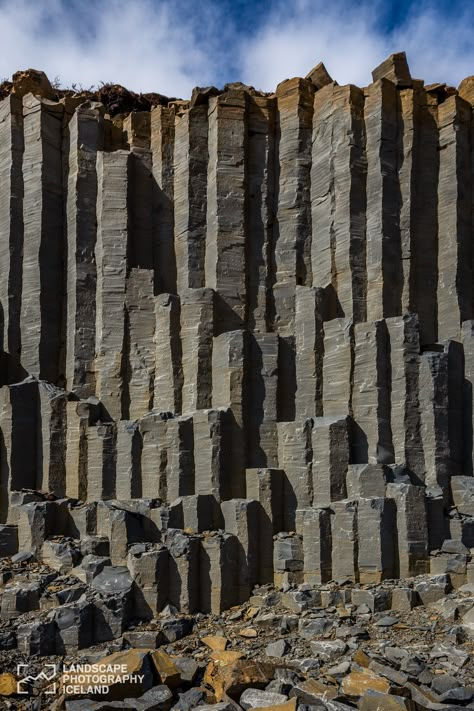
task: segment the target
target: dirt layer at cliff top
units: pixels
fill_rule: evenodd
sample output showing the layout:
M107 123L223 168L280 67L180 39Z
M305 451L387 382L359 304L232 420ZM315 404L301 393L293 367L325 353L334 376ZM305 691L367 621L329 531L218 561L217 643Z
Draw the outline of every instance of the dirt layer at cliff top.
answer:
M84 101L93 101L102 103L110 115L125 114L135 111L148 111L159 105L167 105L169 101L173 101L174 97L170 98L158 93L135 93L118 84L105 83L97 87L86 89L81 87L63 88L52 87L53 93L51 100L58 101L67 97L83 97ZM0 101L11 94L14 87L14 82L6 80L0 84Z

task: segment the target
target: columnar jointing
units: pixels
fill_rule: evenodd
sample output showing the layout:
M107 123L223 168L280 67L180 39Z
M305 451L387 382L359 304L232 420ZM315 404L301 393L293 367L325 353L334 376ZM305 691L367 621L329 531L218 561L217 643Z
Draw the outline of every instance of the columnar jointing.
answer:
M1 258L5 273L1 281L2 329L1 333L3 350L9 353L12 367L19 362L21 350L20 319L22 291L23 235L23 177L22 166L24 146L22 100L13 94L0 104L0 224ZM12 372L13 378L17 378L19 373Z
M63 297L63 239L62 126L63 106L28 94L23 101L24 125L24 143L23 172L24 184L23 217L24 227L23 256L22 301L20 321L21 333L21 359L24 369L30 374L52 382L64 384L64 377L60 370Z
M194 89L191 101L158 99L155 108L111 117L103 105L71 96L56 102L44 76L36 96L17 86L0 104L0 335L0 547L17 525L20 545L51 565L58 536L105 541L112 566L126 566L141 592L134 603L137 616L152 617L169 601L183 612L219 611L247 599L256 583L317 585L344 578L361 584L440 571L440 558L432 555L449 537L472 548L474 331L473 258L473 96L471 79L456 89L412 79L403 53L378 66L368 87L338 86L320 64L304 78L287 79L270 95L240 84ZM90 583L104 565L75 551L69 566Z
M66 381L68 389L82 397L93 395L95 391L94 359L95 355L96 281L96 267L94 257L97 226L96 212L97 192L97 151L102 151L104 146L104 130L103 107L83 104L75 112L69 124L69 155L66 209L67 255L67 295Z

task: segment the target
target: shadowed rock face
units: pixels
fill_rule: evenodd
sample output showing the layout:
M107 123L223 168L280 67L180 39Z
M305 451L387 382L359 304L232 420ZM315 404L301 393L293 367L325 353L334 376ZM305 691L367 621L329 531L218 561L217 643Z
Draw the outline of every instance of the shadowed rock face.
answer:
M60 572L70 571L96 590L113 588L120 601L101 606L102 626L116 637L129 617L151 617L169 602L179 610L217 612L247 600L255 584L321 584L333 579L368 584L430 572L430 553L451 539L455 550L474 547L473 463L474 301L473 288L473 133L471 80L462 81L460 91L412 79L403 52L376 67L370 87L339 86L320 63L304 78L285 79L271 95L240 84L195 89L190 102L138 96L126 91L56 92L42 72L19 72L3 91L0 107L0 335L0 553L30 552ZM470 553L451 553L449 546L431 567L438 576L451 572L457 584L465 583Z

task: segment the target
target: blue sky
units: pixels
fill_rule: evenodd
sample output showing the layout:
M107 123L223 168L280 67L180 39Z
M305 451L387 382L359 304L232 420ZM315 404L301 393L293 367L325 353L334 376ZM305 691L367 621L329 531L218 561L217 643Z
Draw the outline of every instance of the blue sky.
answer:
M74 83L86 87L109 81L120 83L136 91L155 91L174 96L188 97L193 86L213 84L220 86L229 81L240 80L271 92L278 82L291 76L304 75L319 61L324 61L331 75L340 83L369 84L371 70L391 52L406 50L413 76L429 82L439 81L457 85L462 78L474 73L474 2L467 0L399 0L361 0L357 3L344 0L150 0L0 0L0 78L8 78L15 70L30 67L43 69L52 80L57 76L65 87Z

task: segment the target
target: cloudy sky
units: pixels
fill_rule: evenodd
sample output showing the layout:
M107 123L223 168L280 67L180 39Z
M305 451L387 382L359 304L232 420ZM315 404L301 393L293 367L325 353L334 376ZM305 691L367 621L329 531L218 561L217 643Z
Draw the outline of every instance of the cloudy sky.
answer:
M371 69L392 52L406 50L413 76L429 82L440 81L457 85L462 78L474 73L474 1L464 0L299 0L0 0L0 79L9 78L15 70L31 67L44 70L52 80L58 77L62 86L77 84L87 88L100 82L120 83L136 91L155 91L172 96L188 97L194 85L221 85L237 79L271 92L279 81L292 76L303 75L320 60L324 61L331 75L341 84L350 82L362 85L369 83Z

